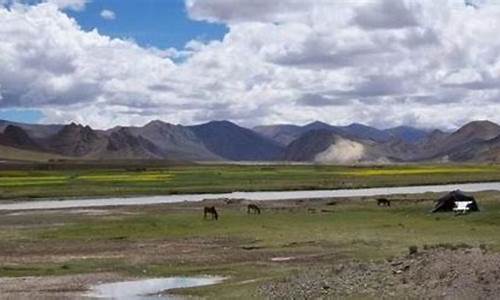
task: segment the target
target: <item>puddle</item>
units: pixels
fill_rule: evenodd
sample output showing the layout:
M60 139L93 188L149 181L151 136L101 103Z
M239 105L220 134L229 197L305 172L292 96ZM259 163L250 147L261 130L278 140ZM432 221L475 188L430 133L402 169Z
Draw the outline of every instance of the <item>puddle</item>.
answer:
M295 258L293 257L275 257L270 259L272 260L270 261L276 262L280 262L289 261Z
M206 276L199 277L179 277L159 278L109 283L101 284L93 286L85 295L86 297L94 299L116 299L131 300L154 299L179 299L179 297L164 295L157 295L161 292L172 289L196 287L210 285L220 283L225 279L224 277Z

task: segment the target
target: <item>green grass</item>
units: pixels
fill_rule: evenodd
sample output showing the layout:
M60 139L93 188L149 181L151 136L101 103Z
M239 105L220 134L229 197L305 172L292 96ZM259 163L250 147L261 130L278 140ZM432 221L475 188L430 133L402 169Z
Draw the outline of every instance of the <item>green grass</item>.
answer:
M482 211L457 218L452 214L429 214L432 201L412 202L412 199L437 199L435 194L405 196L406 201L394 201L391 209L377 207L373 201L349 201L330 206L316 202L310 204L319 213L309 213L306 206L297 208L267 209L259 216L247 216L243 207L218 205L221 217L217 222L202 220L200 204L138 208L126 208L127 213L118 210L108 215L98 216L60 213L48 214L42 212L16 216L0 215L0 256L17 258L0 265L0 277L45 276L103 272L114 272L130 276L156 277L179 275L209 274L228 276L229 280L216 287L205 287L181 291L193 296L202 295L212 299L259 298L256 292L258 286L264 282L280 278L314 264L332 264L344 260L379 260L406 254L412 244L422 248L426 245L453 244L486 245L494 251L500 251L500 204L497 200L497 193L481 193L477 195ZM345 166L268 166L200 165L150 168L144 171L131 171L124 168L108 169L30 170L0 170L0 199L16 199L20 198L149 195L266 190L327 189L491 181L500 181L500 165L416 165L351 167ZM186 253L174 258L160 252L144 257L137 253L141 247L168 247L179 243L190 249ZM319 257L309 262L271 263L269 257L311 255ZM33 256L55 253L44 261L29 261ZM196 249L188 247L190 241L202 241ZM333 213L320 213L321 209L333 210Z
M24 216L4 216L0 221L0 255L19 251L26 254L55 252L72 257L67 261L47 261L43 263L3 264L0 268L0 277L63 275L94 272L118 272L126 275L152 277L180 275L205 274L228 276L229 280L220 286L189 289L186 293L226 299L255 295L258 285L270 280L278 279L312 264L332 264L346 260L379 260L407 254L410 246L415 245L422 249L425 245L452 244L485 245L494 252L500 250L500 203L496 199L496 193L481 193L476 195L483 211L455 217L453 213L430 214L431 201L415 202L411 200L393 201L393 208L376 207L375 201L357 201L341 202L334 206L311 203L318 213L309 213L307 207L275 209L266 208L261 216L248 216L242 207L219 205L221 217L218 222L202 220L201 206L176 207L164 210L131 208L130 212L99 216L56 214L39 214ZM173 258L159 251L153 256L142 257L135 253L137 244L154 249L155 245L168 246L201 240L201 248L193 248L179 257ZM302 263L271 263L268 258L278 256L296 256L315 255L327 260ZM119 258L85 258L86 254L74 254L86 249L93 249L92 254L111 253L117 249L126 256ZM421 195L422 199L432 199L435 195ZM335 212L321 213L320 209L329 209ZM250 245L256 250L243 250Z
M208 222L201 219L199 212L181 212L165 215L143 215L117 219L91 219L75 224L32 232L30 238L37 240L68 240L85 241L123 239L134 241L163 238L232 237L244 240L258 240L258 246L266 248L279 248L292 242L300 244L311 241L318 241L335 244L337 248L352 251L353 243L362 248L384 249L383 253L396 254L405 250L411 243L417 245L460 242L476 244L483 243L500 245L500 236L496 238L496 233L500 227L500 204L490 203L484 212L456 218L453 214L432 214L428 212L430 202L425 206L416 204L404 205L387 210L369 207L365 204L344 205L334 213L311 214L304 210L295 212L269 212L257 218L242 216L243 212L231 210L222 212L222 216L219 222Z
M183 193L210 193L240 191L320 189L351 188L450 183L489 181L500 180L500 165L416 165L355 167L341 166L249 166L227 165L191 165L154 168L143 171L129 171L125 169L100 169L88 170L82 169L43 171L32 170L0 171L0 199L59 197L106 196L146 195L157 195Z
M97 273L113 269L117 266L124 264L118 260L106 260L84 259L78 259L62 263L48 263L14 264L4 264L0 266L0 276L5 277L41 276L57 276L73 274L92 273Z

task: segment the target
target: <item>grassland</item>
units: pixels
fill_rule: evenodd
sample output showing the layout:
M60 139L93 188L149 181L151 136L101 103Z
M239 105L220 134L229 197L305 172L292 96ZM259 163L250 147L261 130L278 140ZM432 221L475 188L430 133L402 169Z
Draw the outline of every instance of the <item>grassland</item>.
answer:
M194 295L203 295L213 299L259 298L258 289L260 285L313 266L333 265L346 261L376 261L406 254L409 246L415 245L422 249L424 245L453 244L485 245L492 251L500 251L500 204L495 193L481 193L476 195L482 208L482 212L460 217L449 214L429 214L436 195L392 196L393 204L391 208L377 207L372 199L358 200L338 200L335 205L326 201L283 201L261 203L263 214L259 216L246 215L244 203L213 202L219 209L221 216L219 221L202 220L201 208L208 203L177 204L148 207L120 208L87 211L70 210L17 213L0 213L0 277L43 276L89 273L117 273L125 278L199 274L223 275L231 278L222 285L189 290L184 292ZM273 262L273 257L292 257L291 261Z
M261 298L260 290L263 284L282 280L291 274L297 274L311 268L337 265L344 262L361 261L381 261L406 254L409 247L442 244L465 244L485 247L494 252L500 250L500 203L496 192L476 193L482 212L460 217L449 214L429 214L437 194L391 196L392 208L377 207L371 198L324 200L273 201L259 204L264 210L261 216L246 215L245 202L226 203L222 200L137 207L128 207L84 210L78 209L23 212L0 212L0 294L10 291L13 298L39 294L15 294L28 288L35 293L47 294L47 298L69 292L70 298L87 287L84 283L100 282L105 274L114 274L114 279L199 274L221 275L230 278L221 285L180 291L194 296L201 295L214 299ZM192 165L132 167L128 166L97 167L36 165L17 169L0 170L0 199L36 199L46 197L73 197L150 195L239 191L350 188L467 182L500 181L500 166L480 165L320 166L278 166ZM204 205L216 205L221 215L219 222L203 220L201 214ZM26 288L25 276L37 276L36 283ZM77 273L89 280L72 279ZM284 261L272 261L284 257L291 259ZM55 281L47 288L47 280ZM65 281L57 281L67 275Z
M19 149L6 146L0 145L0 160L12 160L40 162L45 162L52 159L65 159L65 157L60 155L33 151Z
M500 165L411 165L389 166L359 166L355 167L343 166L251 166L229 165L185 165L183 166L137 168L137 170L131 170L127 167L97 168L83 168L79 167L59 169L48 166L44 168L35 167L21 170L0 170L0 199L59 197L115 196L172 194L267 190L332 189L449 183L491 181L500 180Z

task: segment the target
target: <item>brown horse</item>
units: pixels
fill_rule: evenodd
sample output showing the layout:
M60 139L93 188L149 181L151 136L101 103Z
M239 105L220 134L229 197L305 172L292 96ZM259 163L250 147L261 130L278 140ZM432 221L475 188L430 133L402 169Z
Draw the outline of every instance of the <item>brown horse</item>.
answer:
M204 219L207 219L207 216L210 215L212 220L214 220L212 219L218 220L218 215L217 211L214 206L210 206L212 207L204 207Z
M390 200L389 200L385 198L378 198L377 201L377 205L380 206L385 206L390 207L391 205L391 204Z
M253 204L248 204L247 211L248 214L252 214L250 213L257 214L261 214L261 210L260 209L257 205Z

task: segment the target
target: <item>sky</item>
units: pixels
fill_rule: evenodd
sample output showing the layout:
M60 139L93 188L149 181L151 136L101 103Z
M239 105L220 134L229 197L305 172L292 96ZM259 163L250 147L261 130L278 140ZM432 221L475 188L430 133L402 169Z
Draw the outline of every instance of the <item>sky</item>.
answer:
M317 120L343 126L355 122L383 128L405 125L427 128L453 129L469 121L483 119L500 122L500 40L497 35L500 24L500 1L490 0L147 0L0 0L0 118L26 122L55 123L77 122L97 128L107 128L117 125L141 125L156 119L176 124L194 124L214 120L230 120L245 126L288 123L303 124Z

